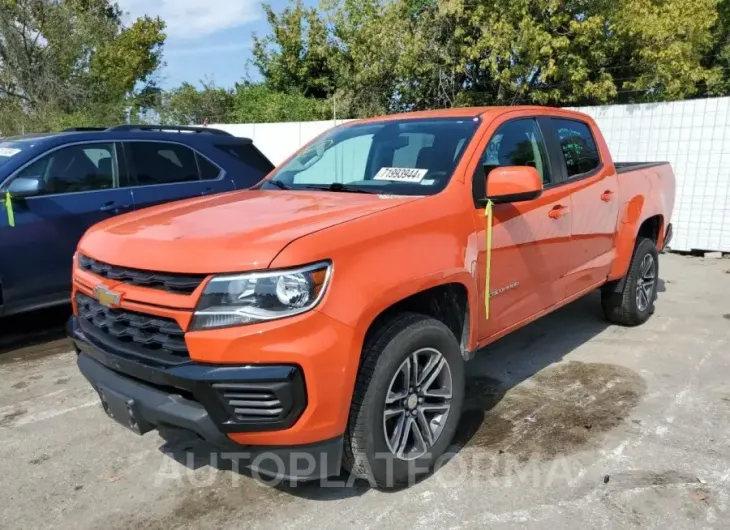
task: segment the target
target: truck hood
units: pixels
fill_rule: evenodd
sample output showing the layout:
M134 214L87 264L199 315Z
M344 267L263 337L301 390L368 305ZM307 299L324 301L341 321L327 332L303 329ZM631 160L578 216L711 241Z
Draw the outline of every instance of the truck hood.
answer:
M186 200L154 207L112 218L96 225L88 231L79 244L79 252L101 261L125 267L154 271L188 273L212 273L235 272L266 268L287 244L307 234L416 200L419 197L398 197L363 194L308 191L255 191L251 190Z

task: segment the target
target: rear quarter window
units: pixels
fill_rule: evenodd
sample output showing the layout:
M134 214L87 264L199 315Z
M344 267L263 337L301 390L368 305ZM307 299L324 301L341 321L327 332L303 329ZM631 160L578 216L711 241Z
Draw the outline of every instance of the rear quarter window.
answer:
M219 144L214 147L232 157L233 157L261 172L263 177L275 167L260 151L250 144Z
M221 169L202 155L196 153L196 157L200 172L200 177L204 180L214 180L218 178L221 173Z
M575 120L553 119L553 123L557 132L566 165L568 178L578 176L589 173L599 167L601 163L600 156L597 145L589 127L586 123Z

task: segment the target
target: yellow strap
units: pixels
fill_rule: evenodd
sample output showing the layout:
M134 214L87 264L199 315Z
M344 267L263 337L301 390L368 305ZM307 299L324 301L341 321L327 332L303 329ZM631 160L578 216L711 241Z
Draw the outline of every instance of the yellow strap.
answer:
M493 224L493 203L490 199L487 203L485 210L486 224L486 270L485 293L485 314L487 320L490 316L490 297L491 291L490 287L491 271L492 238Z
M4 203L10 228L15 226L14 214L12 200L10 193L6 191Z

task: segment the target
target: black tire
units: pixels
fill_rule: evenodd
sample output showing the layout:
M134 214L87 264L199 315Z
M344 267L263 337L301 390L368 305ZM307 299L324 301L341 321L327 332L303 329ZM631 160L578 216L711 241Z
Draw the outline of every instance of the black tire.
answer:
M377 329L370 333L363 349L361 364L355 387L344 444L344 467L354 475L380 488L390 488L413 484L417 479L433 470L433 466L451 444L460 418L464 396L464 362L459 344L453 333L442 322L423 315L411 313L400 313L379 325ZM422 348L434 348L444 357L450 371L452 384L451 407L442 430L428 453L416 459L407 461L396 457L388 448L383 417L386 398L390 385L403 362L413 353Z
M654 303L656 298L658 279L658 255L655 242L647 238L640 238L636 244L627 276L620 280L606 285L602 290L602 304L605 316L610 322L626 326L637 326L647 321L654 311ZM637 287L641 279L641 268L647 256L652 256L654 263L654 286L645 308L640 308L637 299Z

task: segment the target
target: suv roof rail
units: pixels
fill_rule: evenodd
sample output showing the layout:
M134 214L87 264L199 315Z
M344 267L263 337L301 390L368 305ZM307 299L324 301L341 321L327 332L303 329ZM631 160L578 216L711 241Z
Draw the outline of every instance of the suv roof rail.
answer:
M146 131L169 132L176 132L180 133L185 132L200 134L209 134L221 136L233 136L233 135L225 131L219 129L204 127L182 126L150 125L135 125L130 124L126 125L117 125L104 130L111 131Z
M84 132L99 131L103 131L107 129L104 127L71 127L63 130L62 132Z

